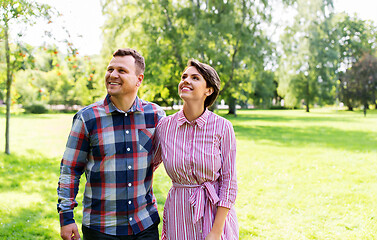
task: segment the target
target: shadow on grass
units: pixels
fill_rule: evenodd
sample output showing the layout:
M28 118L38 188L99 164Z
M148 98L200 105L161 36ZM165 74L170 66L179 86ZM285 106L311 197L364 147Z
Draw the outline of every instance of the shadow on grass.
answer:
M59 170L59 159L47 158L39 153L30 151L28 155L10 155L0 154L0 195L2 199L0 206L0 239L58 239L58 235L51 225L51 223L56 223L58 219L56 208L57 199L56 192Z
M271 114L261 114L257 112L253 112L253 110L244 110L235 117L232 115L228 115L220 114L229 120L234 121L255 121L278 122L291 122L295 121L316 122L356 122L355 117L363 117L360 115L355 116L353 113L348 114L346 113L330 115L333 113L299 113L288 115L284 115L284 112L280 112L282 110L270 111ZM283 111L289 111L288 109ZM279 115L276 113L282 113Z
M276 126L259 126L247 127L234 125L234 128L238 139L243 139L259 141L266 140L276 144L288 147L302 147L311 144L345 150L368 151L376 151L377 141L377 137L374 132L356 131L344 131L336 128L320 126L305 127L303 128L298 127Z

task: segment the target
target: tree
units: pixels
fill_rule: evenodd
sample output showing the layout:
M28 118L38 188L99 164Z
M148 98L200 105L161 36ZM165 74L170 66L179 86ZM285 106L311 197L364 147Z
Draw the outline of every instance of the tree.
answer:
M336 30L339 55L338 68L340 83L339 88L341 100L349 108L347 109L352 111L354 107L358 106L357 87L352 85L357 84L354 75L355 68L352 70L354 64L360 64L360 60L364 57L364 60L374 52L375 52L377 40L377 29L372 22L364 21L358 18L357 16L351 17L343 13L337 15L337 32ZM376 88L371 88L372 96L374 99L374 103L377 107L376 98Z
M103 12L107 19L104 28L105 41L104 54L106 58L117 44L136 48L145 56L147 66L143 86L139 91L148 100L170 105L179 99L177 92L177 84L188 59L194 58L211 65L216 69L222 80L222 89L220 93L220 98L225 99L230 106L230 113L235 114L236 100L246 102L253 98L257 84L251 83L264 76L266 62L272 51L272 47L263 30L262 23L269 23L271 16L270 6L266 0L258 2L247 0L226 1L210 0L161 1L153 0L141 0L125 3L114 10L114 0L105 0L103 8ZM266 88L261 87L262 91L256 98L260 99L260 94L269 94ZM270 89L272 96L275 89Z
M331 0L315 0L311 1L297 0L297 13L293 25L287 28L282 38L283 48L283 53L279 63L279 80L278 93L284 97L285 103L289 106L297 106L303 99L306 106L306 111L310 112L310 106L313 101L323 104L324 103L332 103L336 84L337 55L336 40L333 33L336 29L333 26L332 17L333 5Z
M20 52L19 49L11 49L10 46L10 25L18 23L33 24L36 18L44 17L49 20L53 12L49 6L45 4L40 4L32 2L25 0L2 0L1 3L0 13L1 31L0 35L4 37L5 43L6 74L6 120L5 153L10 155L9 142L9 131L10 117L11 95L11 90L13 73L17 70L17 66L20 62L20 58L16 54ZM12 51L16 50L16 52Z
M356 63L349 69L347 71L341 79L341 93L342 101L344 101L350 110L353 110L353 106L363 106L365 116L370 103L375 104L376 95L377 77L377 58L374 56L367 53Z

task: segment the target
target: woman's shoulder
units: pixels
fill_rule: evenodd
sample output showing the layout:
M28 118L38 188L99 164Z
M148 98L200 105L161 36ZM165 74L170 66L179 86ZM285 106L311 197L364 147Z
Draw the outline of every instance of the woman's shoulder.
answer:
M232 123L227 119L226 118L219 115L211 111L208 112L210 112L209 116L209 120L211 121L215 121L219 124L221 125L232 126Z

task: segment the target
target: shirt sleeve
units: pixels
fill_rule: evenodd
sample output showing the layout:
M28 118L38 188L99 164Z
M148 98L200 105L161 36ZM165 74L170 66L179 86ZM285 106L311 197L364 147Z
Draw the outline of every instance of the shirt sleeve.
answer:
M68 139L65 151L60 166L60 174L57 191L58 195L58 202L57 207L60 219L60 225L64 226L75 222L74 217L73 210L78 204L75 199L79 189L79 182L86 165L88 152L90 147L88 133L81 115L78 112L74 117L72 127Z
M236 143L235 134L232 126L230 122L226 121L224 128L223 136L220 141L221 145L220 144L221 151L222 165L220 170L219 185L220 185L219 194L220 201L218 202L218 206L224 207L230 209L234 204L236 199L237 191L236 166Z
M162 161L162 155L161 157L162 152L160 140L161 133L160 135L162 122L160 120L156 128L153 144L153 157L152 161L153 167L153 171L155 171L161 163ZM161 120L164 116L163 116L159 119ZM163 112L164 114L166 113L164 112Z

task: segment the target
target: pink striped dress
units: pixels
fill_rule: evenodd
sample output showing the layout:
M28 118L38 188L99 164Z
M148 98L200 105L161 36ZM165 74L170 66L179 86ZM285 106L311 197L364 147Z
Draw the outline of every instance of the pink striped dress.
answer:
M166 171L173 183L166 200L164 208L162 236L162 240L204 240L212 227L218 205L229 209L221 239L226 240L239 239L238 223L234 206L237 192L236 169L235 163L236 155L236 142L233 127L229 121L207 110L197 119L189 123L181 110L175 114L164 118L160 121L157 127L156 139L159 143L156 155L156 161L163 161Z

